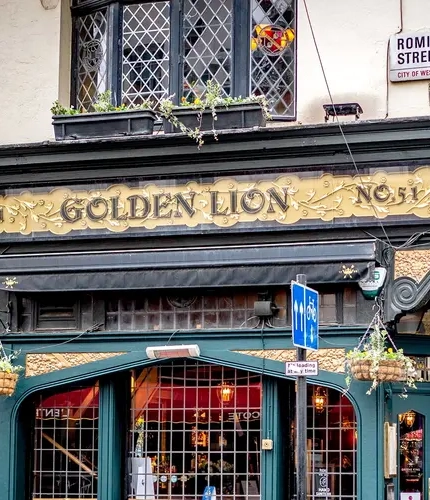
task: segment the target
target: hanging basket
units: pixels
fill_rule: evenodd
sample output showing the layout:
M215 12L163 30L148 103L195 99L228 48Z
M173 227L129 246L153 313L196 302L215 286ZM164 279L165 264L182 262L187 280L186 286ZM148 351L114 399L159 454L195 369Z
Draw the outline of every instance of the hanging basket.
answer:
M377 380L379 382L389 382L404 381L406 377L404 363L397 360L380 360L377 369L373 374L372 369L372 360L366 359L354 359L349 361L350 365L351 374L356 380L367 381Z
M0 372L0 395L6 396L10 396L14 393L16 386L18 378L18 374L16 373Z

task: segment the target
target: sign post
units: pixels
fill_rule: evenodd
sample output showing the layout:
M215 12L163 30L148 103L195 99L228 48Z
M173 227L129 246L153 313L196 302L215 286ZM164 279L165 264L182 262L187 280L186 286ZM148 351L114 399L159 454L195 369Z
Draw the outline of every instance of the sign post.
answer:
M293 343L297 348L297 365L301 367L297 376L296 407L296 446L297 468L297 500L307 500L307 495L306 469L307 465L307 385L306 376L302 373L307 373L306 366L306 349L318 350L318 319L319 313L318 298L318 292L306 287L306 275L302 274L298 274L296 278L296 282L292 282L291 288L292 304L292 331Z

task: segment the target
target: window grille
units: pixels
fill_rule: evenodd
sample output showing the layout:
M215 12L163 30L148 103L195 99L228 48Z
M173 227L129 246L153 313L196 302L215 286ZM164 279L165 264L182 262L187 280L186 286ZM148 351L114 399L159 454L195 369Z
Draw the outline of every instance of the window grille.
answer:
M34 437L34 462L32 499L62 499L97 500L98 429L98 384L91 386L76 387L68 391L49 395L45 393L40 394L36 403Z
M108 70L107 51L107 39L108 35L107 10L106 9L77 18L78 43L77 50L78 54L77 69L78 88L77 103L77 109L91 110L93 104L98 94L107 90L107 74Z
M252 32L253 42L251 46L251 91L258 95L265 95L270 104L273 114L293 117L295 113L294 105L295 83L295 49L294 41L290 41L295 24L295 8L293 0L251 0L252 8Z
M231 95L231 66L232 44L232 0L213 0L209 2L205 0L185 0L184 13L184 34L183 38L184 64L183 94L185 98L192 100L196 97L201 97L208 80L215 80L221 87L225 95Z
M206 487L214 487L217 497L260 499L261 427L261 376L229 368L187 361L152 367L132 373L132 399L129 443L128 498L161 498L165 496L173 500L201 500Z
M308 455L307 487L309 500L329 498L333 500L353 500L357 498L357 426L354 408L348 398L336 390L309 385L308 390L308 401L307 405L308 415L308 443L307 447ZM326 397L326 405L321 409L317 409L314 403L314 397L318 388Z
M170 9L169 1L123 6L123 49L122 72L122 94L124 103L136 105L141 104L143 99L149 98L156 102L169 94L169 69Z

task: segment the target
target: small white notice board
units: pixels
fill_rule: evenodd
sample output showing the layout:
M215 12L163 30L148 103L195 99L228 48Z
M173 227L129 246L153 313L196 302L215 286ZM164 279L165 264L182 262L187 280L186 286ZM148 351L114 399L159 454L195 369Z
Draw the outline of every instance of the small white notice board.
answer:
M286 362L286 375L299 376L314 376L318 375L318 361L295 361L293 362Z

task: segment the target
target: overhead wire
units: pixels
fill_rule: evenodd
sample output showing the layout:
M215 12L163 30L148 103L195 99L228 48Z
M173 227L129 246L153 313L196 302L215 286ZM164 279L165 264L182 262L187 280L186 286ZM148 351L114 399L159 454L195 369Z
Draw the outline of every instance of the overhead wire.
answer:
M329 84L317 41L307 4L307 0L303 0L303 3L311 34L316 51L322 73L332 107L335 119L342 137L355 170L362 184L365 185L361 174L358 168L351 149L341 124L337 113ZM378 212L370 199L370 203L384 235L389 245L394 248L381 219L378 216Z

